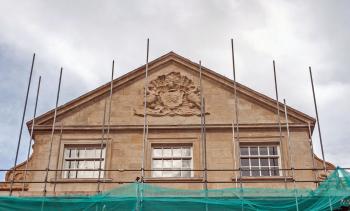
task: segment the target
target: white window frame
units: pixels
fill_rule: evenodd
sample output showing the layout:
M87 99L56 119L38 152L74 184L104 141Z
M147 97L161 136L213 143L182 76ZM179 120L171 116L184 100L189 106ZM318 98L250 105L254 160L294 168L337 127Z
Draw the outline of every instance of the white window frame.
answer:
M278 176L276 177L282 176L281 165L281 159L280 146L277 144L242 144L239 148L240 151L242 147L243 148L248 148L248 155L241 155L241 150L240 152L240 156L239 160L241 168L242 169L248 169L249 167L249 170L244 171L247 172L249 171L249 175L243 175L242 173L242 176L251 177L265 177ZM268 147L266 148L272 147L276 147L277 151L277 155L270 155L270 151L271 150L267 149L268 154L266 155L260 155L260 147ZM278 166L272 166L270 162L270 158L277 158L278 160ZM268 159L268 166L263 166L262 167L260 158L264 158ZM256 155L251 155L251 150L249 149L253 147L257 147L258 149L258 154ZM242 166L241 163L241 159L248 159L249 161L249 166ZM252 166L251 161L251 159L255 159L253 158L258 159L259 165L260 166ZM274 167L278 167L278 175L272 175L273 168L276 168ZM269 174L270 175L262 175L262 171L267 170L268 170ZM253 171L258 171L260 175L253 175ZM258 167L258 170L253 169ZM269 169L264 169L264 168L268 168Z
M156 178L189 178L193 177L193 145L191 144L152 144L151 149L151 168L152 170L151 177ZM190 168L185 168L181 166L181 168L175 168L173 167L169 168L165 168L163 167L164 163L162 163L162 168L154 168L153 163L154 160L163 160L161 161L168 160L190 160ZM168 157L164 157L163 155L164 149L166 149L171 148L172 153L173 152L173 148L190 148L190 156L177 156L175 157L172 155ZM164 176L164 172L173 172L171 171L163 171L166 170L170 170L172 169L180 171L180 177L174 177ZM162 156L154 156L154 152L153 154L154 149L162 149ZM190 172L190 176L182 176L182 172L186 172L185 171L183 171L187 169L187 171L191 170ZM159 170L156 172L161 172L162 176L155 176L155 170Z
M98 179L100 163L99 160L102 162L101 167L100 178L104 178L104 171L106 163L106 147L107 146L103 145L102 152L102 157L100 160L101 146L100 144L66 144L68 145L64 145L63 151L62 170L62 178L65 179ZM70 153L69 157L66 157L66 150L75 150L75 153L77 153L76 150L85 150L84 153L85 154L87 149L95 149L95 155L97 156L91 157L79 157L80 155L76 156L78 157L72 156ZM77 168L65 167L66 166L66 162L70 162L67 164L70 165L72 164L70 163L75 161L76 163L86 161L94 161L94 168ZM88 174L92 173L92 176L84 176L84 174L84 173ZM79 171L81 175L82 173L83 175L79 177ZM82 171L84 170L90 170L88 171ZM91 170L95 170L96 171L91 171ZM72 153L72 151L69 152ZM77 165L79 164L74 164Z

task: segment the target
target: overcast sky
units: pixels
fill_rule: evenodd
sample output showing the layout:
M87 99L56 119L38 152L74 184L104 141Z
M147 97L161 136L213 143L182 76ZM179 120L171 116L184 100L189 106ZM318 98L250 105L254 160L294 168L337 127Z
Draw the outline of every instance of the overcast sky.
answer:
M150 38L150 59L154 59L170 51L174 51L179 54L194 61L202 60L203 65L232 79L230 52L230 38L235 38L237 80L247 86L274 98L272 59L276 60L281 99L286 98L289 105L312 116L315 116L307 67L312 66L313 70L326 158L338 166L350 167L349 153L350 149L350 116L349 112L350 104L350 77L349 73L350 61L349 51L350 47L350 1L333 0L325 1L320 0L268 1L233 0L201 1L180 0L172 1L85 1L24 1L18 2L0 0L0 169L12 167L14 160L32 54L35 51L37 55L26 121L30 119L32 115L38 77L42 74L43 80L38 112L40 114L54 107L59 68L64 67L60 105L109 81L112 58L116 60L116 75L120 76L144 64L145 56L146 38ZM19 162L24 160L28 145L29 130L24 128ZM313 138L316 152L320 157L320 149L315 131Z

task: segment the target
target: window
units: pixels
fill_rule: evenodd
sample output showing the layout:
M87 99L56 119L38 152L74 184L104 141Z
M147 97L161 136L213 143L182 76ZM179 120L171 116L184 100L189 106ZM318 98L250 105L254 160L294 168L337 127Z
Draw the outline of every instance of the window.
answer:
M152 170L157 170L152 172L152 177L192 177L192 171L188 171L192 169L192 146L184 145L159 145L152 147ZM165 170L174 170L172 171L163 171Z
M280 167L279 147L276 145L263 145L261 146L255 145L251 146L240 146L240 160L242 171L242 176L280 176L279 165Z
M86 145L84 146L67 146L64 148L63 173L63 178L99 178L99 173L98 169L99 169L101 163L101 169L104 169L105 159L105 147L103 147L102 152L102 159L101 156L101 145ZM100 178L103 178L105 172L101 171ZM82 170L91 170L89 171L80 171ZM90 171L95 169L97 171Z

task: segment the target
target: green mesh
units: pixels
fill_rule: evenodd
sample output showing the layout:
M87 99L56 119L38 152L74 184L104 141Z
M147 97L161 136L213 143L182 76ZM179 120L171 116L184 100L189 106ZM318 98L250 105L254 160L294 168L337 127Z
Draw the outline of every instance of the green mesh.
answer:
M81 196L75 195L51 197L0 197L0 210L91 210L95 211L100 210L130 210L165 211L173 211L177 210L184 211L188 210L192 211L201 210L223 211L228 210L335 210L341 207L350 205L350 173L338 167L317 189L295 189L241 188L214 189L206 191L202 190L184 190L158 187L154 185L136 183L127 185L99 194L91 196Z

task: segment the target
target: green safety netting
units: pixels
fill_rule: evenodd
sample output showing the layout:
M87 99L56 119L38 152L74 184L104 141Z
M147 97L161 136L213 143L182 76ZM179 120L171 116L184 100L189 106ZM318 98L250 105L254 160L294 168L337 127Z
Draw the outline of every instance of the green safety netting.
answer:
M236 188L201 190L188 190L165 188L147 184L137 183L122 186L104 193L90 196L72 195L66 196L44 197L0 197L0 210L95 210L128 210L169 211L178 210L182 211L189 210L193 211L198 210L210 210L214 211L237 210L336 210L343 206L350 207L350 173L338 167L325 181L321 183L317 189L284 189L262 188Z

